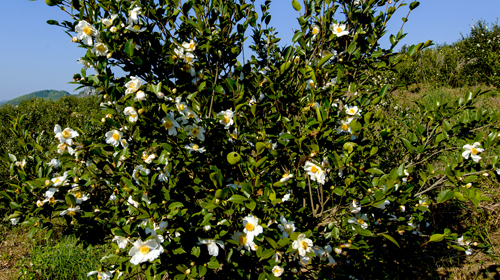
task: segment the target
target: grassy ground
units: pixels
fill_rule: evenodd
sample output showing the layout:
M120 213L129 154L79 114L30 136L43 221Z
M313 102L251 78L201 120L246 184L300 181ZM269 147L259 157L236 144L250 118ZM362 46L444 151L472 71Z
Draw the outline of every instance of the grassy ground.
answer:
M411 270L406 272L409 278L444 279L500 279L500 211L500 185L491 178L483 178L482 187L485 194L491 198L492 202L483 203L477 208L472 204L459 207L451 201L433 206L433 223L443 223L454 232L462 232L463 225L470 225L476 233L473 240L488 246L490 254L485 254L476 249L471 256L443 246L433 249L434 243L415 250L423 253L422 262L411 264L403 264L404 260L394 260L401 262L401 269ZM81 246L77 246L77 240L73 237L64 237L56 231L47 241L44 232L37 233L31 240L28 235L29 228L18 226L0 225L0 280L18 279L21 274L25 273L24 279L88 279L85 274L98 268L99 259L105 254L105 246L85 249ZM449 88L415 85L407 89L395 91L392 95L398 106L403 109L413 107L415 99L430 104L435 101L443 102L461 95L476 88L449 89ZM486 95L479 106L483 106L500 110L500 103L499 92L492 88L492 92ZM415 271L426 271L421 273Z

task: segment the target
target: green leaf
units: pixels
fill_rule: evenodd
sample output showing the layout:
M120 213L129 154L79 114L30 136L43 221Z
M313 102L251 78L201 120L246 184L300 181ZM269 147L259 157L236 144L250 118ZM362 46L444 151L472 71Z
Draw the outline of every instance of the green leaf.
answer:
M304 32L296 32L292 38L292 42L295 43L304 35Z
M65 199L66 203L72 207L75 207L76 205L76 198L71 194L67 194L65 197Z
M410 10L412 10L416 8L420 5L420 2L416 1L413 2L409 4L411 5L409 6Z
M168 210L171 210L175 208L182 208L184 207L183 203L179 202L174 202L170 204L168 208L170 209Z
M320 60L318 63L318 67L320 67L324 65L327 61L329 61L330 58L333 57L333 54L326 54L328 55L324 55Z
M232 196L227 200L234 203L237 203L242 204L245 200L246 202L247 198L241 195L238 195L236 194Z
M443 240L445 236L444 234L434 234L431 236L429 241L432 242L439 242Z
M371 168L367 170L366 171L366 172L374 174L382 175L386 174L383 171L377 168Z
M265 149L267 145L265 143L261 142L257 142L256 145L257 154L259 154Z
M212 269L213 270L218 269L220 267L220 263L215 259L211 260L208 264L208 268Z
M263 252L262 252L260 260L268 259L269 258L275 254L275 250L273 249L268 249Z
M130 57L132 57L134 53L134 44L133 39L129 39L125 45L125 53Z
M296 0L293 0L292 3L293 8L300 13L301 11L301 7L300 3Z
M387 239L392 242L397 246L400 247L396 240L391 236L383 233L379 234L381 235Z
M446 201L452 198L455 194L455 192L448 189L444 189L446 190L441 191L438 196L436 201L438 202L436 203L441 203Z

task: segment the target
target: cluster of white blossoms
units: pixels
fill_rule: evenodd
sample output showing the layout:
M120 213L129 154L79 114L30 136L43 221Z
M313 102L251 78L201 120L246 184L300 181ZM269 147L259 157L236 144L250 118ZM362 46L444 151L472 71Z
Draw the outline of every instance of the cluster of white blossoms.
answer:
M348 33L350 32L346 30L346 25L344 24L333 23L330 27L331 32L338 37L339 37L350 34ZM311 28L311 32L313 36L312 35L312 40L315 40L317 36L320 32L320 27L317 25L313 25Z
M58 147L58 153L63 154L66 150L69 154L73 155L75 151L72 146L74 144L72 139L80 135L75 131L69 128L65 128L63 131L61 128L58 124L56 124L54 129L55 137L56 138L60 141L60 144L56 147ZM76 146L79 147L79 145Z

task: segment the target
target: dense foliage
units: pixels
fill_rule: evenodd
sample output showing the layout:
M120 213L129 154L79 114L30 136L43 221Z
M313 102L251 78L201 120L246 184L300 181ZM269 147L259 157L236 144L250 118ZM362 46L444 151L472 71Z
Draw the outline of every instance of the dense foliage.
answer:
M481 84L491 85L498 88L500 84L499 76L500 72L500 26L496 23L488 24L483 21L479 21L471 26L471 32L464 36L459 40L449 45L441 45L426 49L415 55L410 59L402 63L396 67L395 74L389 74L384 77L394 84L400 83L405 84L423 83L426 84L430 83L455 87L470 86ZM409 47L403 47L401 52L407 52Z
M150 1L82 0L53 2L73 16L73 21L49 22L64 27L78 45L88 50L81 63L96 70L97 75L88 75L83 68L78 83L96 88L103 102L101 135L75 125L58 123L53 129L54 148L60 155L48 164L42 159L22 155L17 157L3 148L2 156L10 171L10 178L2 177L1 207L9 221L50 230L53 217L61 216L66 220L68 231L77 234L84 243L109 243L110 250L93 273L104 279L144 275L149 279L166 275L175 279L214 277L233 279L317 278L346 277L369 278L396 277L395 263L387 253L391 248L415 248L430 242L447 242L447 246L468 252L485 246L469 241L471 236L427 223L430 206L454 199L459 203L470 201L476 205L488 199L477 185L482 175L497 169L498 158L492 154L498 142L498 112L474 106L484 93L479 90L465 94L462 98L406 111L398 119L387 119L382 105L390 88L378 78L407 58L416 54L431 42L410 46L405 54L393 52L404 32L389 36L391 49L381 49L379 42L386 32L386 24L397 9L407 9L409 14L420 3L394 0L346 1L292 1L301 27L287 46L279 48L276 34L270 25L269 0L261 5L261 16L251 1ZM14 127L23 149L42 149L16 121ZM238 61L247 29L251 32L253 54L248 60ZM128 75L123 78L115 78L111 66L122 68ZM439 157L441 165L431 165Z

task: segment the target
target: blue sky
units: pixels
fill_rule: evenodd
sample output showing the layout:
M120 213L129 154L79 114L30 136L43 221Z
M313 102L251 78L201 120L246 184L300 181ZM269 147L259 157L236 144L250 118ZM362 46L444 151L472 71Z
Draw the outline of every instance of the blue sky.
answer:
M78 58L84 55L85 50L70 42L71 38L59 27L46 24L47 19L52 19L61 21L70 19L68 15L56 7L49 7L41 0L33 2L26 0L18 0L12 1L0 0L0 9L3 13L0 21L2 40L0 47L0 100L8 100L35 91L48 89L65 90L74 94L75 85L68 84L72 79L73 74L80 72L81 64L77 63ZM500 12L500 0L422 0L419 8L413 11L403 30L408 34L401 44L414 44L428 40L433 40L436 44L452 43L460 39L462 34L467 35L473 22L482 19L488 22L496 22ZM299 28L295 18L297 14L293 9L289 0L274 0L271 6L272 19L270 24L276 28L282 40L282 44L289 44L294 29ZM396 34L401 26L401 18L406 16L406 12L398 12L388 26L390 34ZM385 41L389 40L388 36Z

